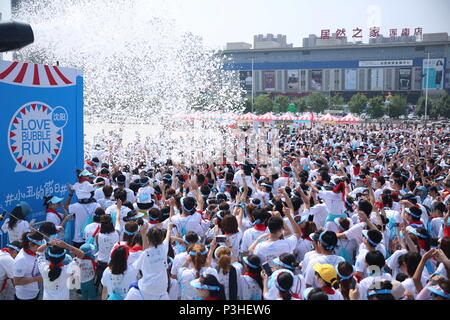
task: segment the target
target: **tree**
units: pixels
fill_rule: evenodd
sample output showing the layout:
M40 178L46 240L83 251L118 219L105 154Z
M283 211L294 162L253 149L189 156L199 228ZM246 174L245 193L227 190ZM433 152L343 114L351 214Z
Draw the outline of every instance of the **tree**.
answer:
M264 113L271 112L273 108L273 102L271 98L266 94L265 94L257 96L254 100L254 112L258 114L262 114Z
M382 96L376 96L369 101L369 106L367 111L371 118L375 119L380 118L385 114L384 101L382 100L384 100Z
M307 98L308 105L311 107L312 111L318 113L322 112L329 107L329 102L325 96L321 93L311 93Z
M345 102L343 97L338 93L331 97L330 102L330 107L333 109L339 109L343 106Z
M276 96L274 100L274 105L278 107L278 112L286 112L289 104L289 99L287 96L283 96L279 95L281 96Z
M388 115L391 117L397 118L398 117L405 114L408 107L407 103L406 98L400 95L394 95L390 100L390 102L388 108Z
M444 94L443 94L439 100L440 107L441 113L440 111L440 116L447 117L445 118L450 118L450 96L446 93Z
M307 102L305 98L301 97L293 101L293 102L297 108L298 111L301 112L305 112L307 108Z
M352 113L361 114L364 110L367 104L367 98L364 94L360 93L356 93L358 94L353 95L349 102L350 110Z
M248 97L244 99L244 104L245 110L244 108L244 113L248 113L252 111L252 107L251 98L248 98Z
M441 116L448 118L450 117L450 97L446 93L435 99L428 97L428 107L427 109L428 117L433 118L437 118ZM416 107L416 114L421 116L425 115L425 97L419 97Z
M289 103L287 110L288 112L292 112L294 113L298 112L298 109L296 105L292 103L290 105Z
M425 97L421 96L423 97L419 97L419 98L416 105L416 113L418 116L422 116L425 115ZM427 101L430 102L430 99Z

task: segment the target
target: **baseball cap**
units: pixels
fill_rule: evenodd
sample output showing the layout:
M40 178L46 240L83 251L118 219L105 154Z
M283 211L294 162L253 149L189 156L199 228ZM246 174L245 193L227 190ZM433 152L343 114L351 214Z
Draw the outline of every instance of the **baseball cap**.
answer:
M393 295L395 300L399 300L403 298L404 296L405 289L402 283L396 280L392 280L391 282L392 286L392 295Z
M316 271L323 280L328 283L332 285L336 282L337 282L337 273L335 269L332 265L328 264L324 264L316 263L313 267L314 271Z

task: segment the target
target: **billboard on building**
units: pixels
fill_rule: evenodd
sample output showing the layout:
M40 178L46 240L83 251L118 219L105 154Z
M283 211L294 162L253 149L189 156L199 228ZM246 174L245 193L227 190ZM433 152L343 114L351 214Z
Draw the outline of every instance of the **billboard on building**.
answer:
M383 78L384 70L380 68L374 68L372 69L371 70L371 90L383 90Z
M267 90L275 90L275 71L264 71L264 77L263 75L264 83L264 89Z
M240 83L241 87L248 92L251 92L252 90L253 79L252 75L252 71L240 71L239 73Z
M423 72L425 75L422 82L424 90L427 86L426 82L428 77L428 89L443 89L444 81L444 58L440 58L438 59L424 59L423 62Z
M411 73L412 75L411 69L399 69L399 89L402 90L410 90L411 88Z
M344 88L346 90L355 90L357 89L356 82L356 76L357 70L355 69L345 69Z
M299 89L299 74L298 70L288 70L287 73L288 74L287 89L293 91L298 91Z
M314 90L321 91L322 89L322 70L312 70L311 73L311 89Z

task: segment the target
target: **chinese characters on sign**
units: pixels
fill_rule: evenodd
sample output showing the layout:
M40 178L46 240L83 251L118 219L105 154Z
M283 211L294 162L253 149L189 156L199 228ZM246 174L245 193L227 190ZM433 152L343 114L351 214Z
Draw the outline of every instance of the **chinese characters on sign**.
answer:
M52 180L47 182L43 185L37 186L27 186L25 190L17 190L16 194L11 193L7 194L4 200L5 205L9 206L16 202L25 201L32 199L41 200L46 196L54 195L63 196L68 190L67 185L56 183Z
M389 29L389 37L393 38L398 36L399 33L402 36L410 36L411 34L410 28L402 28L400 33L395 29ZM371 27L369 30L369 38L375 38L380 36L380 31L381 31L380 27ZM336 39L341 39L346 37L346 28L338 28L333 35ZM331 29L321 29L321 39L331 39L332 37ZM353 29L352 38L362 38L363 36L362 34L363 30L357 27ZM422 36L423 29L420 27L416 27L413 34L415 36Z

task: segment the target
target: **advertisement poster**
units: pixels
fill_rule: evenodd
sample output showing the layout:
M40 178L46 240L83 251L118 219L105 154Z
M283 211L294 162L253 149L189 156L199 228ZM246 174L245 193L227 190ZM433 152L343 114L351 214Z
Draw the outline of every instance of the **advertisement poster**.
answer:
M275 71L264 71L263 75L264 83L264 89L267 90L275 90Z
M322 70L312 70L311 73L311 90L321 91L322 89Z
M288 78L287 85L287 89L291 91L298 91L299 89L299 74L298 70L288 70L287 72Z
M379 68L375 68L371 69L371 90L383 90L383 69Z
M0 146L2 178L9 183L0 188L0 211L10 212L20 201L25 201L33 208L26 220L41 221L45 219L45 211L43 206L44 196L55 196L66 198L69 190L66 184L75 182L75 170L83 167L83 78L80 70L17 62L0 61L0 99L1 103ZM2 234L2 243L6 241L6 235Z
M252 90L252 82L253 80L252 75L252 71L240 71L239 74L240 80L240 84L242 88L248 92L251 92Z
M411 69L399 69L399 89L402 90L410 90L411 88L411 73L412 75Z
M424 59L423 62L423 72L425 75L422 82L424 90L427 86L426 81L428 76L428 84L428 89L443 89L444 81L444 58L438 59ZM427 73L429 74L426 77Z
M347 69L345 70L344 89L347 90L356 90L356 76L357 70L355 69Z

